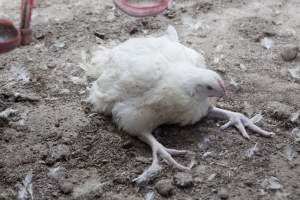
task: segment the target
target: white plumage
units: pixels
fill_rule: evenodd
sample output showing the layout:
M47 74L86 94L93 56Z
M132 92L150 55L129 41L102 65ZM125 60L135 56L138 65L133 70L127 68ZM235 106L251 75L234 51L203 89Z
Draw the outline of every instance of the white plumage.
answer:
M214 72L205 70L200 68L205 68L205 64L203 56L195 51L180 44L177 38L177 34L173 27L169 27L166 35L156 38L152 37L131 39L111 49L101 48L94 52L89 64L84 65L88 75L98 78L91 88L89 100L99 112L103 112L107 114L112 114L120 127L132 134L148 131L152 131L157 126L164 123L178 123L184 125L195 122L207 114L208 107L207 96L193 96L194 90L192 87L201 82L200 77L204 74L212 73L213 75L217 76Z
M157 127L162 124L178 124L183 125L195 123L210 112L214 115L224 116L231 119L244 116L231 112L212 107L208 104L208 97L221 97L225 94L223 82L220 76L212 70L207 69L203 56L194 50L179 43L176 30L170 25L163 36L157 37L137 38L131 39L119 45L109 49L103 47L99 47L90 53L84 55L84 62L81 67L86 71L87 75L98 79L93 84L90 90L90 95L88 101L93 104L96 110L112 116L118 126L130 134L138 137L152 147L153 155L153 162L150 168L143 173L137 180L139 183L149 179L159 168L157 156L158 155L165 159L171 164L181 169L189 169L177 163L170 155L185 153L188 151L180 151L172 149L168 149L163 146L152 136L151 132ZM244 123L242 117L239 122L232 122L233 125ZM241 130L245 138L248 134ZM268 132L263 132L267 135Z

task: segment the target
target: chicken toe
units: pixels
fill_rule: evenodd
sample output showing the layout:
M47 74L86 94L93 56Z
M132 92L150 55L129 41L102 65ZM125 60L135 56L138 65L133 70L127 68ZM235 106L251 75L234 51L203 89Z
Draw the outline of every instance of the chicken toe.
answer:
M138 136L140 139L151 146L153 156L153 160L151 166L144 171L144 172L132 181L137 182L135 183L140 184L148 182L154 178L160 172L161 168L159 164L159 156L163 159L170 165L181 170L190 170L190 167L183 166L173 159L172 155L178 155L187 154L191 152L189 151L183 150L169 149L160 144L151 133L146 133Z
M230 120L226 124L221 127L223 130L228 128L229 127L233 126L237 128L242 135L244 137L248 139L250 138L245 128L246 127L251 130L263 136L269 137L273 137L275 134L276 133L266 131L262 129L253 123L250 119L243 115L243 114L226 110L214 107L211 107L209 111L209 116L216 117Z
M157 176L161 170L161 166L159 165L159 161L156 153L153 153L153 161L150 167L146 169L143 173L133 180L133 182L135 182L139 185L143 184L148 182Z

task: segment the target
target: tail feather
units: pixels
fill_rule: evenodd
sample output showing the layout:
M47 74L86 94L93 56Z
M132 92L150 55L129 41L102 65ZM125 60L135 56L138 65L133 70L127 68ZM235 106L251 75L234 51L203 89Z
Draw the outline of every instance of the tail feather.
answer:
M85 70L87 76L94 78L98 78L102 73L104 69L104 68L108 63L110 59L110 50L104 47L100 46L99 47L91 49L90 50L81 52L82 63L80 63L80 67L84 70Z

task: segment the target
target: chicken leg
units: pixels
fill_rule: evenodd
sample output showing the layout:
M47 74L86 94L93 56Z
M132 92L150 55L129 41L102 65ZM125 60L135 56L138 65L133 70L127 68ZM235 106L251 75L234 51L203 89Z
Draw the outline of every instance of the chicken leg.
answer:
M275 133L266 131L262 129L253 123L250 119L243 115L243 114L226 110L215 107L210 107L208 115L208 117L215 117L223 119L227 119L230 121L221 127L222 131L223 130L229 127L233 126L237 128L242 135L244 137L248 139L250 139L250 138L245 128L246 127L255 132L259 134L267 137L271 137L275 135Z
M189 153L189 151L183 150L169 149L165 147L157 141L155 137L150 133L146 133L138 136L139 138L140 139L146 143L151 147L153 156L153 160L151 166L147 169L140 175L136 178L133 181L139 184L147 182L157 175L161 169L160 165L159 164L159 160L158 156L159 156L165 160L169 164L181 170L190 170L190 167L186 167L180 164L173 159L172 155L178 155L185 154Z

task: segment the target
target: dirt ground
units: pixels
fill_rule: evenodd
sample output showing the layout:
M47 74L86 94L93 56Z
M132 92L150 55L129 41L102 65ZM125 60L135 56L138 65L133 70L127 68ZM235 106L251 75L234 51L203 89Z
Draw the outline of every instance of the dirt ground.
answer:
M300 158L299 154L300 150L300 120L296 113L300 111L300 81L291 75L289 70L300 66L300 56L290 62L283 61L280 54L287 45L300 45L300 0L205 0L176 0L171 9L156 17L140 18L130 17L114 9L112 2L108 0L38 0L33 13L32 26L34 33L34 43L0 56L0 112L12 108L10 119L0 118L0 200L15 199L21 194L22 181L32 173L32 181L27 186L32 185L33 198L41 200L48 199L96 199L133 200L138 199L211 200L222 199L245 200L300 200ZM221 131L219 127L225 122L204 120L190 127L164 126L156 130L158 140L166 146L181 149L186 149L196 153L196 164L190 173L181 174L183 182L189 182L183 187L178 187L174 180L178 175L179 171L165 164L162 172L154 181L142 187L137 186L131 181L151 164L151 152L148 146L118 130L109 118L93 112L84 101L87 96L86 88L89 84L79 66L81 59L80 53L96 44L107 46L117 44L129 38L151 34L156 35L163 33L169 23L174 25L178 32L182 43L204 53L208 65L220 73L226 82L228 96L217 102L218 106L243 113L250 117L260 113L263 118L258 124L265 129L276 133L275 138L264 138L251 133L251 140L246 140L234 129ZM10 1L0 0L0 16L12 18L17 24L19 20L19 1ZM169 181L169 194L164 197L156 191L163 187L156 183L162 180ZM266 37L273 42L269 49L263 47L260 41ZM179 157L175 159L186 165L191 161L186 157Z

